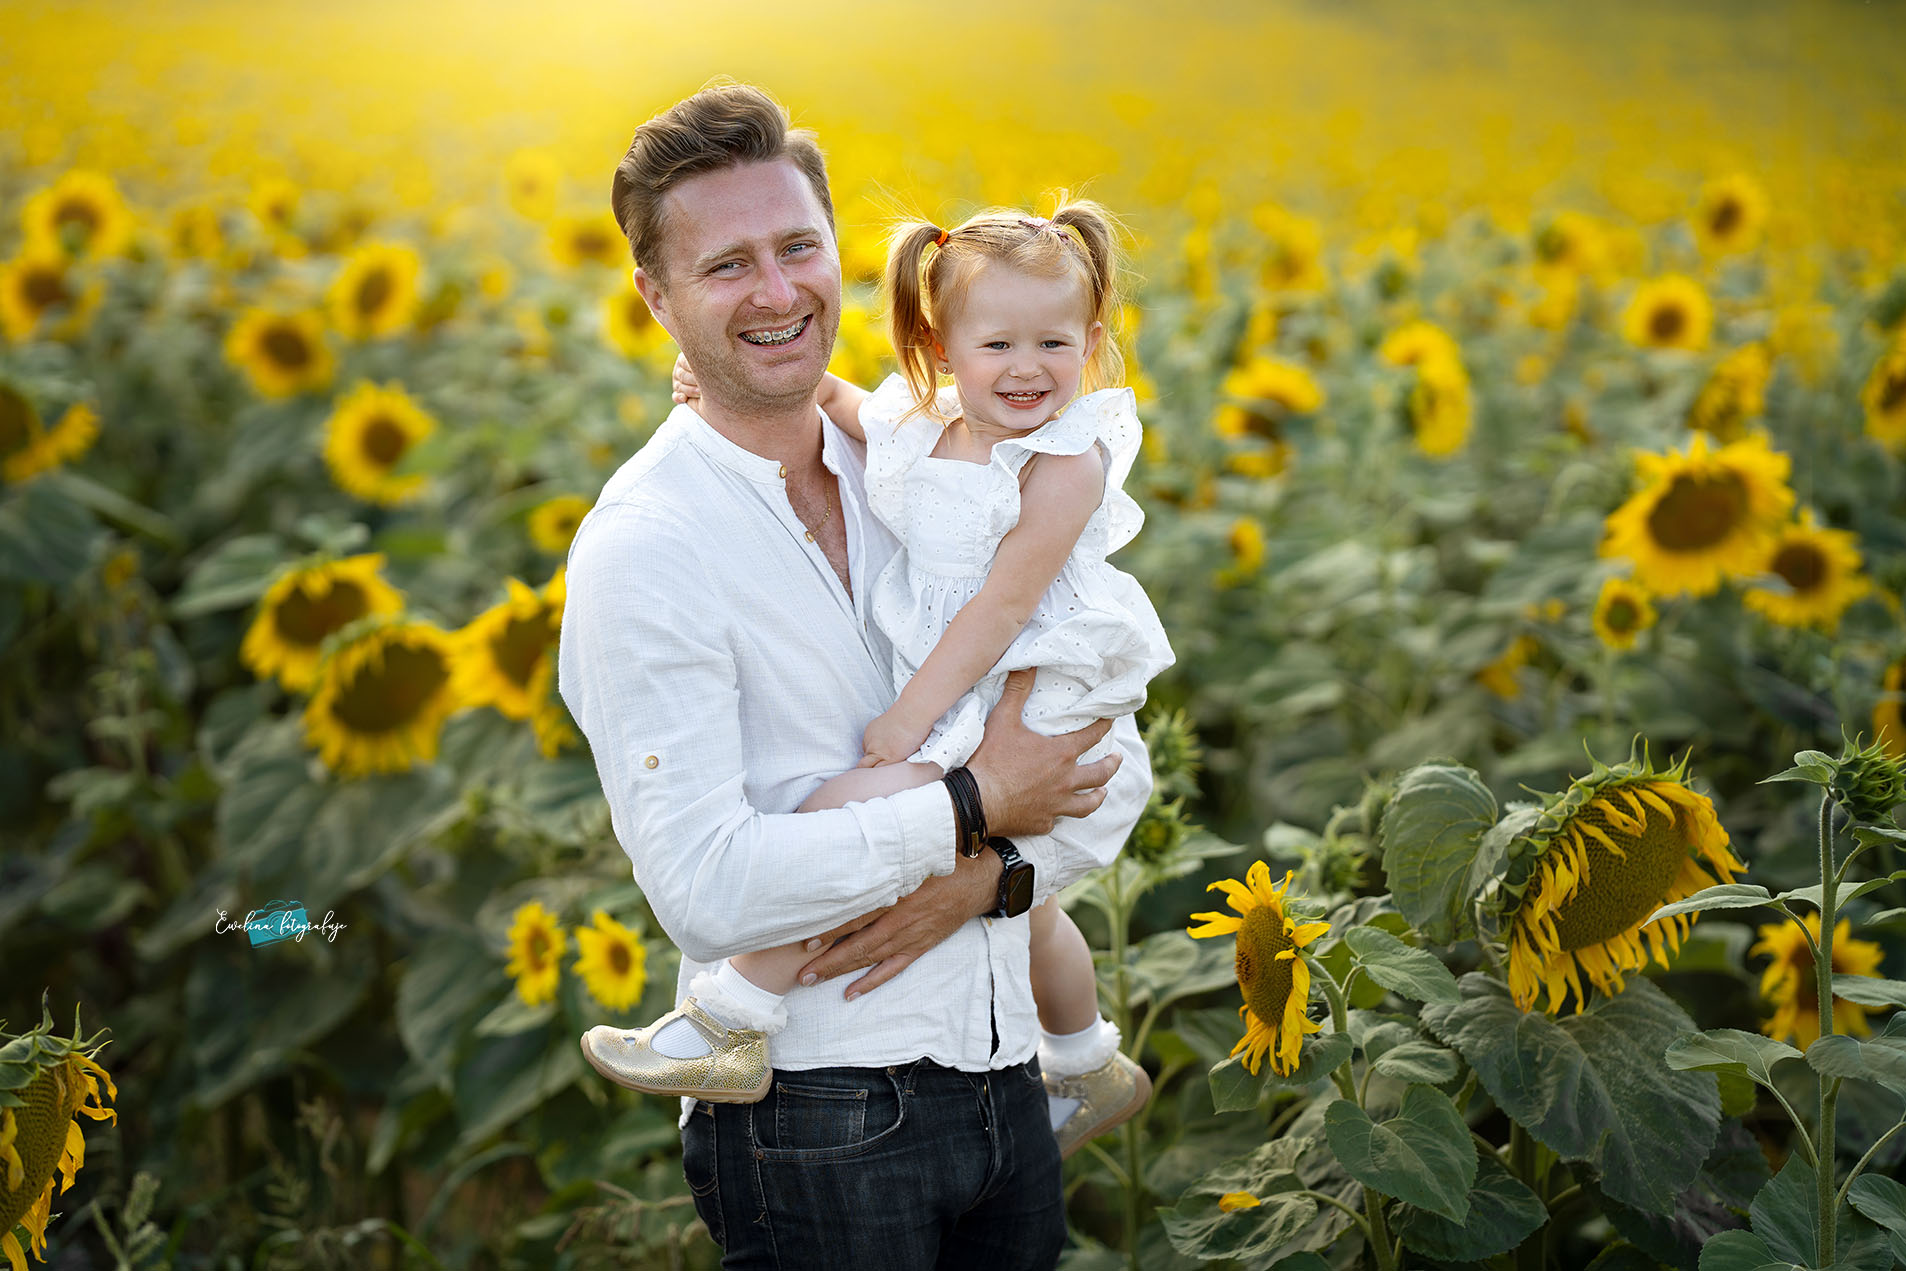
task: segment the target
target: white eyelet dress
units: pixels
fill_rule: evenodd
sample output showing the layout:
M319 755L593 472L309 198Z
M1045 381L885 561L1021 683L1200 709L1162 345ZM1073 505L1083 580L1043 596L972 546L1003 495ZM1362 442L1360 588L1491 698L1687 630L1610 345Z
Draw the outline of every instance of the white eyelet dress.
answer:
M1036 611L989 674L938 721L912 761L935 763L948 770L964 763L979 745L987 716L1001 695L1007 673L1022 668L1039 669L1023 716L1028 727L1047 736L1072 731L1097 720L1134 713L1145 703L1148 681L1175 661L1157 613L1136 579L1107 563L1107 555L1131 541L1143 523L1142 511L1122 487L1140 447L1141 429L1129 387L1085 394L1037 430L996 443L986 465L931 456L942 427L924 412L895 425L913 404L905 382L898 375L889 377L862 405L861 421L867 440L866 486L870 508L903 545L871 586L872 617L892 643L896 694L911 680L961 607L980 592L1001 541L1020 519L1020 471L1034 454L1077 454L1096 447L1105 466L1105 495ZM949 416L959 409L952 389L944 389L938 406ZM1111 752L1103 741L1081 761Z

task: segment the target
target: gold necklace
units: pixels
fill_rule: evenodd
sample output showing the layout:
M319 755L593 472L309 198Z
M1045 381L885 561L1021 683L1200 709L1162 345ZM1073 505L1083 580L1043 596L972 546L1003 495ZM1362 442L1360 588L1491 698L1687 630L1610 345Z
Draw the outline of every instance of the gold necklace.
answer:
M806 539L811 543L816 542L816 532L824 526L831 515L831 491L825 491L826 504L823 516L815 526L806 530Z

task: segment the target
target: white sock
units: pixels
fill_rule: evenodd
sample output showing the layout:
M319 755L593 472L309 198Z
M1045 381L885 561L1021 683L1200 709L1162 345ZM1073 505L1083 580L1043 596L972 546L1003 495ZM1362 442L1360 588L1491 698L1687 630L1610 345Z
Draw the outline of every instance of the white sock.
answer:
M1121 1036L1117 1026L1101 1016L1084 1029L1074 1033L1061 1035L1043 1031L1039 1053L1042 1070L1057 1076L1073 1076L1091 1072L1109 1062L1119 1048Z

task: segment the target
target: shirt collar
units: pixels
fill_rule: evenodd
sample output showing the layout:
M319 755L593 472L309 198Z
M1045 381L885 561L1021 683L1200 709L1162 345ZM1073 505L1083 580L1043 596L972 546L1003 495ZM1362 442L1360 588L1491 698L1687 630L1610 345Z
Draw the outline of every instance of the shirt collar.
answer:
M685 404L676 404L664 424L665 428L680 431L708 457L750 480L763 483L784 484L785 474L781 464L776 460L759 455L738 445L715 429L691 407ZM824 425L822 431L824 467L838 474L842 468L835 442L835 430L816 406Z

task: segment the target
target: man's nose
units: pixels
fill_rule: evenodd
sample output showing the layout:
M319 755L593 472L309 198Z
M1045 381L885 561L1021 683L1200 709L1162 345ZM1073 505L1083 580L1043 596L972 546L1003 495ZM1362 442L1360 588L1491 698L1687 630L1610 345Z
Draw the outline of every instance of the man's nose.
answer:
M758 307L781 314L792 308L795 298L795 289L789 280L784 269L778 259L766 263L757 273L757 285L753 299Z

